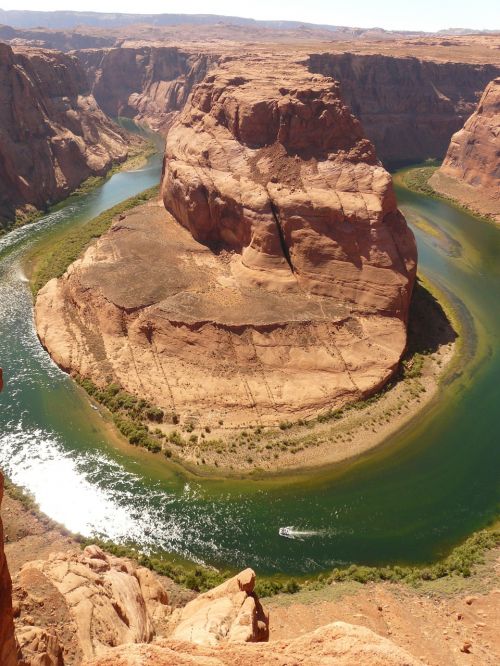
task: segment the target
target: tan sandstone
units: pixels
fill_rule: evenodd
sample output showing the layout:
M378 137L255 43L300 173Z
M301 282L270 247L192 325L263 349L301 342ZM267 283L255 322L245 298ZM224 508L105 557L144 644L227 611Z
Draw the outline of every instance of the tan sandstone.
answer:
M374 393L394 374L406 344L406 322L416 267L416 243L397 207L390 176L377 160L373 146L340 97L338 84L283 56L225 61L196 86L190 99L168 133L162 195L170 216L153 205L126 214L57 281L51 281L39 294L36 306L37 333L58 365L102 384L113 381L160 407L214 426L221 417L227 425L248 422L272 424L287 416L304 416Z

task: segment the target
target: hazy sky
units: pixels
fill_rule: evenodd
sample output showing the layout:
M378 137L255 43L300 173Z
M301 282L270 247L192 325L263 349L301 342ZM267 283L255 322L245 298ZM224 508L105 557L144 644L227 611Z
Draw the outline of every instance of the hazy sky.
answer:
M451 27L464 27L478 29L500 29L500 0L304 0L288 0L281 2L266 0L253 0L244 4L228 0L125 0L0 0L0 7L4 9L21 9L44 10L67 9L89 11L136 13L204 13L242 16L263 19L284 19L318 23L365 27L381 27L390 29L436 30Z

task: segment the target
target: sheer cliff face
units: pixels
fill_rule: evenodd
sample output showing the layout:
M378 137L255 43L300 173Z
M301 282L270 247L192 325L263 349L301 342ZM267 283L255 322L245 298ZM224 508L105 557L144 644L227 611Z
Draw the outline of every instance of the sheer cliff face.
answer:
M451 135L458 130L473 111L484 88L491 79L500 74L500 67L492 65L434 62L408 57L391 57L379 55L367 55L322 53L310 55L308 64L310 71L330 76L341 82L342 97L362 123L367 135L374 143L380 158L386 163L417 162L431 157L442 158L446 152Z
M483 214L488 215L500 223L500 77L490 82L486 88L477 108L466 122L463 128L453 135L443 164L430 181L433 187L439 192L454 198Z
M75 52L88 74L94 96L103 110L112 117L125 116L146 123L155 130L166 131L171 123L176 112L180 110L186 102L194 84L202 80L215 56L186 51L173 47L142 47L138 48L120 48L105 50L91 50Z
M231 62L220 67L195 90L191 100L170 131L167 140L163 197L167 210L202 243L241 253L240 275L258 284L262 278L288 283L299 290L333 297L351 307L371 309L406 319L415 261L414 240L397 208L389 174L379 164L372 144L364 137L361 126L341 100L337 83L324 77L307 74L301 66L275 61L270 68L258 59L247 59L244 67Z
M36 299L36 321L40 339L60 366L102 384L114 380L129 391L182 416L195 413L206 424L278 423L283 417L296 419L371 394L394 374L406 344L406 320L416 267L416 250L413 237L397 208L389 174L383 169L361 127L340 98L338 83L314 74L287 56L269 55L223 60L198 86L168 132L161 196L170 215L153 205L130 212L79 259L62 279L49 282Z
M64 198L88 176L104 174L114 161L123 161L127 155L127 143L123 134L103 113L90 93L85 73L75 58L55 52L47 52L35 49L15 50L0 43L0 221L12 219L18 209L23 209L27 204L40 208Z

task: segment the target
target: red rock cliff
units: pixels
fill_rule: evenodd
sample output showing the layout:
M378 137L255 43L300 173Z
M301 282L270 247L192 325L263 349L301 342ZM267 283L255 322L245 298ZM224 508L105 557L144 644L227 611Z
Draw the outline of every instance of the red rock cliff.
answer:
M491 79L500 74L500 68L495 65L445 62L436 62L410 57L394 57L372 54L366 55L350 53L325 53L311 55L309 59L309 70L330 76L341 82L342 97L361 121L368 137L374 142L379 156L383 161L389 163L422 161L428 158L442 158L446 152L451 135L459 129L475 108L482 90Z
M128 152L126 138L116 125L104 115L90 92L85 74L75 57L34 49L14 50L0 43L0 221L12 219L18 211L28 204L40 209L65 197L90 175L103 175L115 161L124 161Z
M413 238L397 208L389 174L378 164L373 145L365 138L361 126L341 100L337 83L322 76L307 75L301 66L276 60L266 67L260 59L247 59L243 66L230 61L218 69L194 90L190 103L173 126L167 138L163 195L166 208L201 242L241 253L241 270L250 280L275 275L306 291L405 319L413 280L416 252Z
M75 52L92 82L92 91L101 108L111 117L126 116L146 123L155 130L165 131L172 122L174 114L183 107L194 85L203 79L210 64L216 56L170 47L157 47L146 46L135 48L114 48L106 50L84 50Z
M496 78L487 86L475 111L466 122L463 128L453 135L443 164L429 182L438 192L452 197L483 214L488 215L500 223L500 78Z
M4 539L2 522L0 517L0 663L3 666L15 666L17 662L16 654L17 650L14 635L13 613L12 606L12 587L11 578L8 569L4 551ZM4 481L2 473L0 471L0 507L2 502L3 494ZM0 393L3 388L3 381L2 370L0 367Z

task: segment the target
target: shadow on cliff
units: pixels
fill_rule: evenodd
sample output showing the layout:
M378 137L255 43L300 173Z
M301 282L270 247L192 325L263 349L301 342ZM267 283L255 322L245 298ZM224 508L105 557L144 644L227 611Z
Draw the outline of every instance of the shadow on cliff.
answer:
M408 341L406 357L410 357L416 354L428 354L436 352L442 346L454 342L458 336L447 315L438 301L430 291L417 278L412 298L408 326Z

